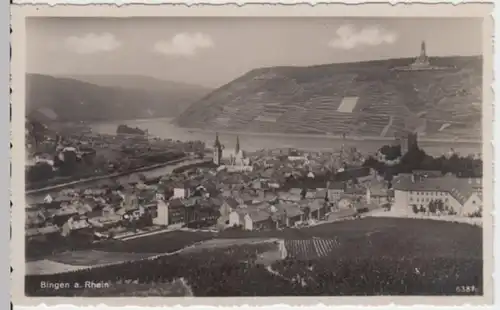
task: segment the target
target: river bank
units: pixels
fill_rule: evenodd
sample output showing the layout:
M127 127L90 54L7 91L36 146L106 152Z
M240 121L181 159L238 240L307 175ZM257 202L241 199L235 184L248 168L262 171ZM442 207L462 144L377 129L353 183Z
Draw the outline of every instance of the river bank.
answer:
M227 131L217 131L220 142L224 145L226 150L230 151L235 145L238 136L241 148L246 151L254 151L262 149L291 148L312 151L331 151L343 147L353 147L366 154L373 154L384 145L391 143L395 139L390 137L370 136L346 136L345 140L342 136L334 135L300 134L243 132ZM138 127L148 131L150 135L166 139L185 141L192 141L199 140L210 146L214 143L216 131L204 130L197 128L182 128L175 125L171 119L144 119L119 122L129 126ZM462 154L474 154L481 153L482 149L481 141L463 139L457 140L436 139L423 137L419 137L419 146L424 149L427 154L434 156L440 156L448 152L452 149ZM92 130L97 133L106 134L114 134L118 122L91 123Z
M347 141L363 141L367 140L374 141L394 141L394 137L372 136L358 136L348 135L346 136L330 134L300 134L278 133L247 132L235 131L221 131L209 130L194 128L183 128L189 132L190 132L219 134L226 134L239 135L254 136L277 137L293 137L300 138L323 139L327 139ZM471 139L442 139L419 137L419 142L430 143L465 143L476 144L480 145L482 141Z

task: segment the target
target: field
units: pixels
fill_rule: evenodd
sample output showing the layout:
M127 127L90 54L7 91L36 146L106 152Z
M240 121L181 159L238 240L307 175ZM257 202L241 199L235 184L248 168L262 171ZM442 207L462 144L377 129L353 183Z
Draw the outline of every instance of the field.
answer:
M323 225L299 230L288 230L272 232L228 232L214 236L207 244L219 244L219 246L203 246L195 250L149 260L136 261L123 264L53 275L26 276L26 294L30 296L79 296L93 294L104 296L122 296L134 293L123 289L117 291L116 286L125 283L141 286L141 294L147 295L147 285L151 285L151 294L161 294L155 288L157 284L165 285L181 278L195 296L255 296L306 295L381 295L385 294L408 295L431 295L456 294L455 287L462 285L474 285L479 289L473 294L480 294L482 281L482 228L474 226L454 223L408 219L368 218ZM63 282L85 281L86 280L109 282L113 289L91 292L79 289L57 290L40 289L40 281ZM285 239L286 257L280 255L280 241L259 243L256 237ZM144 253L152 253L151 248L143 246ZM147 244L152 244L144 239L135 239Z
M212 239L213 233L203 232L173 231L175 232L167 232L125 241L115 240L104 241L95 243L91 242L88 238L81 238L77 237L63 238L58 235L49 236L44 239L40 240L33 239L26 242L26 257L27 261L34 261L44 259L57 260L57 257L61 257L62 253L91 253L92 251L118 253L127 253L125 255L136 253L164 253L173 252L200 241Z

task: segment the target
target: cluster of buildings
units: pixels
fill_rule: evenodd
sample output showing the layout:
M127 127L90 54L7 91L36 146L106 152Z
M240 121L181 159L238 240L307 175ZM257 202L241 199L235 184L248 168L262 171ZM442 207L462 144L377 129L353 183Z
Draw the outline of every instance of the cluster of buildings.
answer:
M78 169L64 172L64 176L87 177L94 175L121 172L140 168L178 158L187 155L203 154L205 150L205 144L200 141L189 141L185 142L166 139L161 139L149 136L120 134L116 135L97 134L90 132L70 132L63 136L53 133L46 136L31 148L27 148L27 156L25 163L28 183L37 182L46 183L61 175L59 167L66 165L74 165L74 161L78 162ZM52 167L52 171L45 170L47 165Z
M220 143L216 138L217 154L211 167L195 167L167 175L158 180L136 180L127 184L104 184L96 189L76 190L64 190L55 196L47 195L43 202L33 203L27 208L26 227L28 236L56 232L66 234L70 231L86 229L102 235L116 235L135 227L133 223L140 221L144 226L203 227L215 227L219 229L227 229L237 227L248 230L287 227L319 221L326 218L332 212L383 203L389 199L386 184L365 168L337 169L338 180L328 181L325 174L330 172L325 162L331 161L331 155L305 154L296 151L288 152L283 150L258 152L247 156L238 143L234 153L222 160ZM231 170L227 167L250 167Z
M292 150L265 150L247 154L242 150L238 139L233 153L223 159L222 154L223 147L216 135L212 165L187 167L153 180L128 178L127 184L102 184L99 188L80 190L63 190L56 196L47 195L43 202L33 203L27 208L26 229L28 236L52 233L67 235L72 231L86 230L101 236L113 236L140 227L144 229L155 229L159 227L180 228L186 226L192 228L208 227L221 230L234 228L247 230L274 229L312 224L319 221L334 219L389 206L396 211L412 212L416 209L429 211L429 204L438 200L442 201L443 211L466 216L477 213L482 207L482 185L480 179L467 179L432 171L417 171L411 174L398 174L391 183L387 182L372 169L358 166L340 165L333 158L347 160L359 160L356 151L343 150L335 153L305 153ZM405 145L403 152L417 145L416 138L411 135L400 141Z
M138 220L149 212L150 202L154 201L154 192L140 185L112 189L111 186L83 190L69 189L62 190L57 194L47 194L42 201L29 201L26 209L25 226L27 237L55 233L59 233L66 237L72 231L84 231L91 234L104 235L116 234L126 230L134 220Z
M387 184L369 169L359 168L348 169L340 168L333 171L327 163L331 160L331 154L305 154L300 152L279 150L257 152L247 157L241 148L237 137L235 151L224 159L222 155L223 147L216 135L213 151L214 168L209 171L203 171L199 176L202 180L195 181L196 177L188 181L176 182L172 198L157 203L154 222L158 225L175 225L206 221L219 229L229 229L237 227L245 230L266 229L276 229L304 225L323 220L336 211L370 208L386 203L390 200ZM329 181L330 173L336 173L338 181Z

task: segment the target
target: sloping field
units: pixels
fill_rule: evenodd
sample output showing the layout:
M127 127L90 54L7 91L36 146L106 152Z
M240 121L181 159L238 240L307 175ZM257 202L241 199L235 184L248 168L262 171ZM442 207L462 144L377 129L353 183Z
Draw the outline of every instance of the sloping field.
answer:
M482 57L445 57L430 59L433 65L449 68L444 70L396 71L391 68L407 65L414 59L401 59L345 64L333 64L308 67L279 67L256 69L214 91L191 106L177 118L177 124L183 127L213 130L230 130L255 132L335 134L347 134L365 136L392 136L401 129L420 130L427 136L470 138L479 138L481 134L479 130L462 130L476 128L481 119L481 106L474 103L482 102ZM438 130L444 123L454 123L443 131ZM425 127L428 120L434 125Z
M27 276L25 281L27 296L82 296L86 291L78 289L59 290L43 289L39 286L41 281L56 283L73 283L77 281L102 281L111 285L127 283L144 286L150 285L152 291L158 283L166 283L183 278L195 296L226 296L367 295L438 295L443 294L456 295L456 285L476 286L472 294L482 294L482 229L471 225L413 219L367 218L358 220L321 225L301 230L287 230L272 232L238 232L241 242L220 240L221 247L211 246L154 259L131 262L124 264L51 275ZM254 239L247 245L245 238L268 238L272 235L284 240L285 252L280 242L258 242ZM115 296L112 291L102 290L99 296ZM213 246L218 242L210 241Z
M129 253L123 252L119 253L115 252L108 252L91 250L89 251L81 251L67 252L55 255L50 259L53 261L71 265L81 266L85 266L102 265L128 261L137 260L156 255L158 253Z
M46 259L43 260L28 262L27 261L25 265L26 275L45 275L45 274L49 275L57 273L61 273L79 270L88 268L91 266L77 266L66 264L60 263Z

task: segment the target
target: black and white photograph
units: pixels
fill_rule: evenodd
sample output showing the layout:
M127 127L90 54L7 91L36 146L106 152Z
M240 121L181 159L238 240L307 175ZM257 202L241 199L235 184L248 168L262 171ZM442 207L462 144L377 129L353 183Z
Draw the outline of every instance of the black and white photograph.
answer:
M485 18L476 17L374 17L280 16L133 16L129 17L97 16L37 16L25 18L24 124L24 206L16 206L24 210L24 293L26 297L150 297L421 296L484 296L486 289L484 247L493 247L483 234L483 219L492 210L491 183L483 174L492 164L483 162L485 135L484 127L485 99L485 53Z

